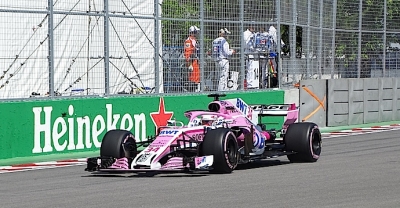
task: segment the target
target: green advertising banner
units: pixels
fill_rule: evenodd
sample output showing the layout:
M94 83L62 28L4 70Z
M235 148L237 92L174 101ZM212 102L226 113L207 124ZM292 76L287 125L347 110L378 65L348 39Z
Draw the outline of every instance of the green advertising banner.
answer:
M213 100L205 94L200 95L166 95L161 97L149 96L106 97L47 100L21 101L0 102L1 111L0 130L0 166L3 159L67 153L95 151L99 149L102 138L107 131L113 129L125 129L131 131L135 136L137 140L145 140L149 136L154 135L157 126L164 125L168 119L175 119L187 123L187 119L183 114L186 110L197 109L207 109L207 104ZM248 104L280 104L284 102L284 90L238 93L229 93L222 99L241 98ZM284 117L275 117L269 120L270 128L280 128Z

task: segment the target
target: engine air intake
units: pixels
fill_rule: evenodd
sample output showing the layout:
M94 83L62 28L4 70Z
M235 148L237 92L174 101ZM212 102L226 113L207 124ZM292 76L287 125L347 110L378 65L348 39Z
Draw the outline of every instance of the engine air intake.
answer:
M208 107L209 111L216 112L218 112L221 108L220 104L218 103L213 103L215 102L211 103L208 105Z

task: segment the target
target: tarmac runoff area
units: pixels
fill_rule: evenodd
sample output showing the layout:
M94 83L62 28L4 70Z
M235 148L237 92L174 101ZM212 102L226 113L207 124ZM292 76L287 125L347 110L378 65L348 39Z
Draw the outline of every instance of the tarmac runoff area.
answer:
M28 160L24 158L10 159L0 161L0 174L4 173L8 173L26 171L45 169L58 168L65 167L86 165L86 158L96 156L98 155L98 151L87 153L74 153L61 155L52 155L42 156L30 158L30 161L25 161ZM395 122L375 123L359 125L346 126L334 127L324 127L320 128L323 139L332 139L338 137L343 137L355 135L374 133L388 131L396 130L400 130L400 120L399 122Z

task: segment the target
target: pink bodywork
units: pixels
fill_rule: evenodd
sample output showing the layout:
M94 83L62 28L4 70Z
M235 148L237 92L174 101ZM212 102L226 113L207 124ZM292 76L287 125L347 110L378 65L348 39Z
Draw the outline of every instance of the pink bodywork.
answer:
M298 113L299 113L297 108L295 104L293 104L295 103L291 104L287 114L286 117L286 119L284 123L283 124L283 129L287 129L289 125L295 123L298 118Z
M242 104L242 100L238 98L235 106L234 99L228 100L214 101L209 104L209 111L197 111L199 110L185 112L185 116L189 119L189 124L198 117L202 115L215 115L224 119L229 127L234 127L236 126L241 128L245 134L250 133L252 125L253 127L253 140L254 144L259 144L260 140L269 140L270 136L269 133L257 128L256 125L252 121L252 117L258 114L253 115L253 111L252 107L246 104ZM177 145L177 139L182 140L184 136L187 141L190 137L201 142L203 139L206 126L197 126L191 127L187 125L184 126L168 126L162 129L156 139L137 156L136 161L140 154L154 154L154 157L150 163L156 163L165 156L170 153L170 145ZM172 157L158 169L162 170L167 169L183 169L183 157ZM284 129L288 128L288 126L296 121L298 117L298 110L294 104L291 104L287 112L286 119L282 127ZM125 169L129 169L133 167L128 167L127 158L120 158L110 168ZM242 146L244 142L244 134L242 134L237 137L239 146ZM198 157L195 159L196 165L201 158ZM189 146L189 142L185 144Z

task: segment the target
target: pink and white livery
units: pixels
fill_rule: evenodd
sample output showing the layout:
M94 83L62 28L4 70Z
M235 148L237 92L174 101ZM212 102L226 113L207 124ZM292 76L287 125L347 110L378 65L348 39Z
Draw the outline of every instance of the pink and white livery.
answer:
M226 96L222 94L210 94L209 97L214 97L214 101L208 103L208 110L191 110L184 113L189 120L187 124L173 120L169 121L167 126L159 128L157 135L144 142L136 142L132 133L124 130L112 130L107 132L102 141L100 152L100 157L88 158L86 171L105 173L161 172L180 171L188 172L195 171L206 171L222 173L231 173L239 164L286 155L291 162L316 162L321 152L321 134L316 124L307 122L297 122L298 110L294 104L268 105L248 105L240 98L222 100L218 98ZM281 130L267 129L262 122L264 116L285 116L286 118ZM142 151L138 151L138 147L145 147Z

